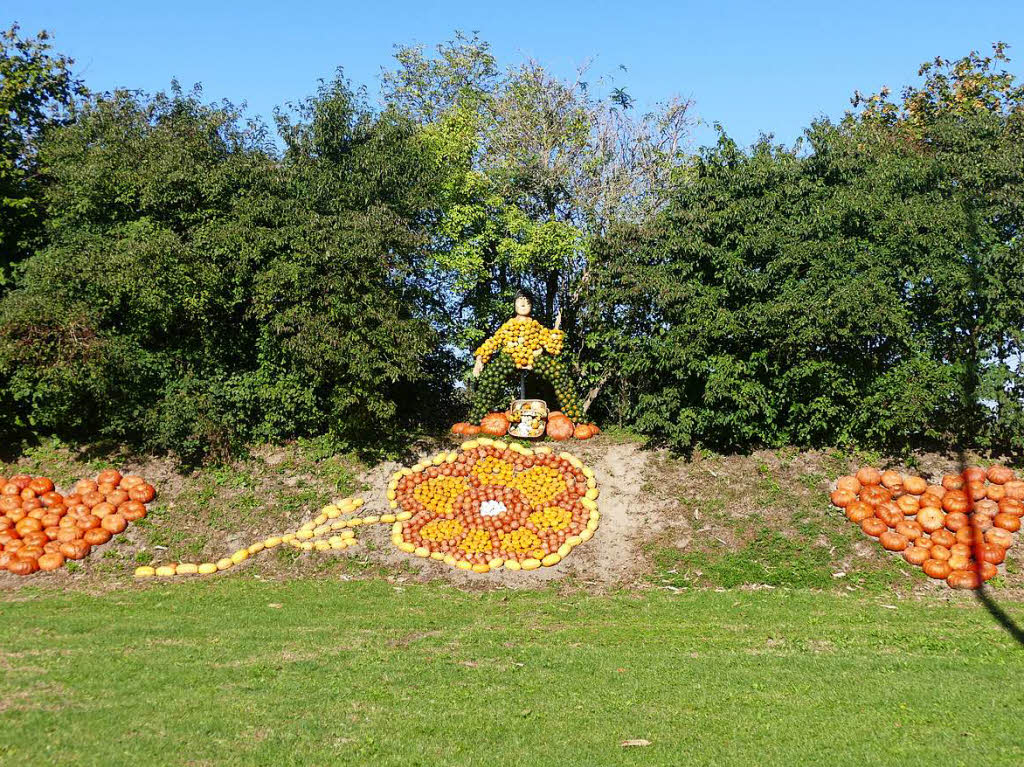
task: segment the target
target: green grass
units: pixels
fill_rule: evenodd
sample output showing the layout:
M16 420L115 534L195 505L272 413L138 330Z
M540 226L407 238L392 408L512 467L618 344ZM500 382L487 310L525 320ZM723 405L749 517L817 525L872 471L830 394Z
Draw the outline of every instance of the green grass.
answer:
M219 556L220 542L210 543L210 529L222 534L250 533L254 530L281 531L296 525L298 517L309 517L333 496L356 491L354 459L348 456L325 456L322 441L306 440L288 446L279 462L271 466L261 459L241 460L234 465L205 467L192 473L174 501L173 510L159 501L150 509L150 516L135 525L146 533L146 545L164 547L162 558L192 560Z
M611 444L622 444L629 443L646 444L648 440L645 436L626 427L622 427L614 425L610 425L602 428L601 436L604 442ZM545 438L545 442L550 441Z
M678 496L679 502L690 515L699 508L703 524L712 523L711 533L692 536L685 551L664 545L662 540L653 541L644 548L651 556L654 567L649 580L655 584L677 588L699 586L732 588L754 584L788 588L806 588L836 590L865 589L877 592L926 580L922 573L889 556L859 557L851 573L843 562L856 555L855 546L865 538L858 528L830 509L825 474L775 470L764 461L757 462L752 495L744 509L737 485L729 485L720 477L711 476L702 497ZM791 463L795 454L791 450L778 453ZM715 528L734 540L730 543L718 537Z
M1019 713L1024 704L1024 651L967 594L943 604L807 592L657 592L599 596L545 592L469 592L432 585L403 587L381 581L334 582L309 579L268 583L233 575L200 582L154 583L96 595L20 590L0 602L0 763L26 765L214 764L567 765L1024 764ZM1018 623L1024 622L1024 605L1004 605ZM649 747L623 749L621 740L648 739Z
M893 558L883 558L879 561L859 561L854 571L835 576L841 569L832 550L809 542L807 538L790 538L768 527L756 531L736 549L712 541L699 550L682 551L669 547L651 547L655 570L650 579L653 583L681 588L699 586L734 588L746 585L765 585L784 588L841 589L855 588L878 592L889 590L896 584L927 580L919 570L904 566ZM852 537L837 531L835 538L844 549L853 545Z

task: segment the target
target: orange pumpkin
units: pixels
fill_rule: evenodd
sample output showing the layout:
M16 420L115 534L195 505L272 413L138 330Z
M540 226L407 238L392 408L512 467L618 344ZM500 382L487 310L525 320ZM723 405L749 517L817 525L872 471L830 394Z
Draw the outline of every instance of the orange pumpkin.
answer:
M888 527L884 521L875 517L870 517L861 521L861 528L864 533L873 537L877 537L888 531Z
M968 525L970 521L966 513L960 512L954 512L947 514L945 520L945 525L947 529L955 533L962 528Z
M490 436L500 437L507 434L509 426L509 420L505 414L495 412L487 415L481 420L481 431Z
M889 490L879 485L869 485L864 488L860 495L861 500L875 506L892 501L892 495Z
M1005 558L1005 549L1001 547L987 543L980 546L981 557L982 561L988 562L994 564L999 564L1003 562Z
M987 493L986 483L983 481L973 480L968 483L967 491L972 499L973 500L980 500L985 498Z
M905 491L913 495L920 495L924 494L928 487L927 483L923 478L916 476L906 476L904 479L903 484Z
M913 545L905 549L903 553L905 560L911 564L921 566L929 557L929 552L927 548L923 548Z
M987 477L987 473L985 469L977 466L969 466L962 472L964 479L968 482L984 481Z
M857 472L856 477L861 484L866 486L877 485L881 484L881 474L877 469L870 467L863 467Z
M103 518L101 522L101 528L113 534L122 533L127 526L127 519L119 513L114 513Z
M903 479L901 474L893 470L887 470L881 474L881 484L887 488L895 494L903 493Z
M101 545L109 541L113 533L102 527L97 527L85 531L82 537L85 542L93 546Z
M940 579L944 579L949 576L951 569L946 561L930 558L924 562L923 567L924 572L931 578Z
M994 465L987 471L987 477L991 483L1002 485L1014 479L1014 471L1008 468L1000 465Z
M854 501L846 506L846 517L856 524L860 524L863 520L874 516L874 509L868 504L861 501Z
M593 435L592 427L588 424L581 424L575 427L574 435L575 439L584 440L590 439Z
M945 514L939 509L928 507L923 507L916 517L916 521L920 524L925 531L931 533L944 527L944 522Z
M943 499L943 509L948 512L953 513L958 512L965 513L970 509L971 503L966 492L962 490L950 490Z
M886 531L879 536L879 541L885 549L892 551L902 551L906 549L909 543L907 537L898 533L890 531Z
M122 481L122 475L116 469L107 469L99 473L97 477L97 484L110 484L115 487Z
M901 510L892 502L880 504L875 510L875 515L889 527L894 528L905 519Z
M973 572L966 570L953 570L947 578L947 582L950 587L956 589L977 589L980 585L981 579L978 573Z
M61 545L60 552L66 559L71 559L78 560L87 556L91 548L90 544L81 539L77 539Z
M941 528L931 532L931 538L933 545L939 545L947 548L953 546L956 542L956 538L955 533L949 531L949 530Z
M912 520L908 520L899 523L895 528L896 532L904 536L911 541L915 541L923 536L923 529L920 524Z
M1006 498L1018 500L1024 500L1024 481L1015 479L1011 481L1006 482L1004 486L1006 490Z
M38 566L40 570L47 571L51 571L59 569L64 563L64 556L58 552L46 553L38 558Z
M847 489L841 488L837 488L830 496L831 502L836 506L840 508L848 508L856 499L856 494Z
M963 488L966 483L961 475L953 474L948 474L943 476L942 481L942 486L947 490L959 490Z
M955 536L957 542L970 546L983 541L983 534L972 526L960 528L956 533Z
M127 522L133 522L143 518L147 515L147 510L145 504L141 502L133 500L129 500L119 507L116 513L122 515Z
M1021 521L1019 517L1005 513L998 513L993 518L993 522L994 526L1007 530L1011 532L1015 532L1019 530L1021 526Z
M1019 517L1024 516L1024 501L1008 497L998 503L997 508L999 513L1008 514Z
M920 500L915 496L910 494L906 494L901 496L897 499L896 504L905 515L914 515L920 510Z
M999 505L994 501L986 499L978 501L974 505L974 514L984 514L993 515L999 511Z
M28 575L34 572L38 569L38 564L36 559L23 559L17 558L8 563L7 569L11 574L22 576Z
M983 532L991 528L993 524L994 515L986 514L975 512L971 518L971 523L973 527Z
M984 532L984 539L985 543L1003 548L1004 550L1012 547L1014 543L1014 535L1009 531L998 527L994 527Z
M847 475L839 478L837 482L837 489L848 491L854 494L859 493L862 487L861 483L856 477Z
M155 496L155 488L147 483L145 483L132 487L129 492L129 496L132 501L137 501L143 503L149 503ZM507 429L507 418L506 420L506 431Z
M557 441L563 441L572 437L575 431L572 423L566 416L560 416L553 419L549 418L546 431L548 437Z

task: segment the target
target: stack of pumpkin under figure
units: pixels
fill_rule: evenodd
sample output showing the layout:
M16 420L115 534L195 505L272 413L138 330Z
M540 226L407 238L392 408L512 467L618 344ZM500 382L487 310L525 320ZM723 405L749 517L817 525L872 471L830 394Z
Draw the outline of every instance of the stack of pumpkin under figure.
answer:
M556 441L564 441L571 438L586 440L598 435L601 431L596 425L582 423L574 425L565 414L559 411L554 411L547 416L546 437ZM492 437L502 437L508 434L510 423L507 413L493 412L485 416L479 426L465 422L456 423L451 428L451 434L467 437L475 437L481 434Z
M976 588L999 573L996 566L1003 562L1024 516L1024 482L1016 478L1013 471L1002 466L987 468L969 467L961 474L946 474L939 484L929 484L924 478L866 467L859 470L855 476L841 476L831 497L833 505L844 509L848 519L859 525L865 534L877 538L886 550L901 552L907 562L922 567L928 577L945 580L952 588Z

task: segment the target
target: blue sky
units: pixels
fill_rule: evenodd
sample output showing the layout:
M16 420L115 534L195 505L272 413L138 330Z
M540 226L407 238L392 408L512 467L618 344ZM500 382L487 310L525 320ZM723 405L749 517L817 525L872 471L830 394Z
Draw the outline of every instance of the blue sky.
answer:
M44 28L54 33L56 47L74 57L79 74L97 91L122 86L152 91L166 87L173 76L187 86L200 81L208 98L247 102L250 112L268 119L274 106L312 94L318 78L327 77L340 65L350 78L376 94L380 67L390 65L395 43L435 43L450 38L454 29L478 30L505 64L534 57L566 77L589 58L594 74L612 74L645 107L674 95L694 99L696 116L706 124L694 128L694 145L714 140L710 122L719 121L740 143L752 143L762 131L773 133L779 141L792 142L814 116L841 116L854 89L870 93L885 85L896 88L915 80L919 63L934 56L959 57L973 48L986 51L996 39L1009 42L1013 72L1024 74L1024 2L822 2L572 2L519 0L498 5L485 2L376 2L185 0L158 3L51 0L6 0L0 23L20 22L25 33Z

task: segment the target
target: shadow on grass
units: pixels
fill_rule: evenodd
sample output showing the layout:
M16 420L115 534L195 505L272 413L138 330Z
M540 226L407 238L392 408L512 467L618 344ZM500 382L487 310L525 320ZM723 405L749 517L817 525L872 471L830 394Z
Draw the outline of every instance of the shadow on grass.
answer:
M1024 631L997 602L983 582L974 591L975 596L982 605L992 617L1019 645L1024 646ZM984 532L976 520L974 499L972 492L967 492L968 514L974 537L972 554L976 562L981 559L981 543L984 539ZM961 472L961 477L966 488L968 484L967 471L969 464L965 449L961 448L957 451Z
M988 588L984 586L975 590L975 595L996 622L1020 645L1024 647L1024 631L1000 606L992 597Z

